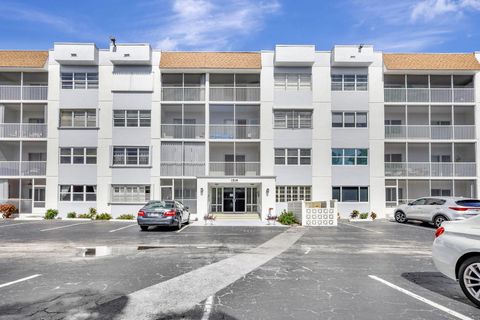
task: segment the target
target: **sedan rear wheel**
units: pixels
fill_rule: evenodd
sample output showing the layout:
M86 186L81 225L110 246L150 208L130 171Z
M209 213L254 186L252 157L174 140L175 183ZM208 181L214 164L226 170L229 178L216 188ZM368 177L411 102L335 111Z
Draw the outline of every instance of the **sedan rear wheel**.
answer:
M443 222L448 220L448 219L441 215L434 217L434 224L436 228L439 228Z
M395 220L400 223L404 223L408 221L407 220L405 213L401 211L397 211L396 213L395 211Z
M462 290L469 300L470 300L475 304L480 307L480 256L476 256L468 259L461 264L459 271L459 280Z

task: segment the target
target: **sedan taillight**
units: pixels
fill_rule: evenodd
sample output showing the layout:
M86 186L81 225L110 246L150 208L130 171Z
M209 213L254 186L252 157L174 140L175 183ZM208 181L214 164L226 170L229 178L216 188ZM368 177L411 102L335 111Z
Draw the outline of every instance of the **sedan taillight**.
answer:
M449 207L449 209L456 211L466 211L470 209L471 208L463 207Z
M142 210L140 210L137 214L138 217L144 217L145 216L145 212Z
M437 238L442 235L445 231L444 227L440 227L436 230L435 234L435 238Z
M176 212L175 210L172 210L164 212L164 216L176 216Z

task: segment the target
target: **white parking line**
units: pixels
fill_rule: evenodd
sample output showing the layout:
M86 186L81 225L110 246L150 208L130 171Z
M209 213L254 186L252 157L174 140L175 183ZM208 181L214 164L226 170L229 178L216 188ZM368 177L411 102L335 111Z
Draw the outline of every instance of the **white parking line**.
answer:
M457 312L443 306L428 299L422 297L414 293L393 284L385 280L373 275L369 275L370 278L380 282L392 288L420 301L430 305L453 316L463 320L473 320L473 319L467 316L461 314Z
M179 233L190 226L191 225L187 225L185 226L179 230L175 232L178 233Z
M353 227L364 230L380 234L383 234L383 232L374 230L372 229L367 228L358 226L356 225L343 223L339 223L339 224L348 226Z
M206 300L204 308L204 312L202 317L201 320L208 320L210 316L212 308L213 302L213 296L209 296Z
M86 223L81 223L71 224L64 226L57 227L45 229L39 230L42 232L46 231L55 230L59 229L66 228L78 225L89 224L92 222L84 222Z
M137 223L126 226L116 229L111 230L108 232L114 232L128 228L134 226L138 225L136 224Z
M0 226L0 228L14 226L20 225L31 224L38 223L42 221L36 221L34 222L27 222L15 223L7 224Z
M14 284L28 280L35 278L39 276L41 276L41 274L37 274L33 275L23 278L10 282L6 283L0 285L0 289L1 288Z

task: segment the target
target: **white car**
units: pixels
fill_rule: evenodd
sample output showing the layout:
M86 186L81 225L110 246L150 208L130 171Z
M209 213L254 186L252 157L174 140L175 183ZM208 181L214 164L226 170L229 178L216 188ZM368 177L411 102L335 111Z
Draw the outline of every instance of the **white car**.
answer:
M437 269L442 273L451 279L458 280L465 295L475 304L480 307L480 216L475 217L467 220L450 222L444 222L440 228L438 228L435 234L435 239L432 252L433 260Z

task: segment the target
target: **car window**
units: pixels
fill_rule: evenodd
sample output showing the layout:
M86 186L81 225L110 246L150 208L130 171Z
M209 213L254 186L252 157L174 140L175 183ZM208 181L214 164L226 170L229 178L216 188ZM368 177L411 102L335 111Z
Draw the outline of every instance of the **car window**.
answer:
M472 207L480 207L480 200L470 199L466 199L468 200L462 200L456 201L456 204L461 206Z
M174 202L170 201L157 201L159 202L154 202L148 203L145 207L145 209L169 209L174 208Z
M447 200L440 199L436 199L432 198L434 199L427 199L426 204L427 205L443 205L446 201Z
M416 201L412 202L412 205L425 205L426 201L426 199L422 198L423 199L414 200Z

